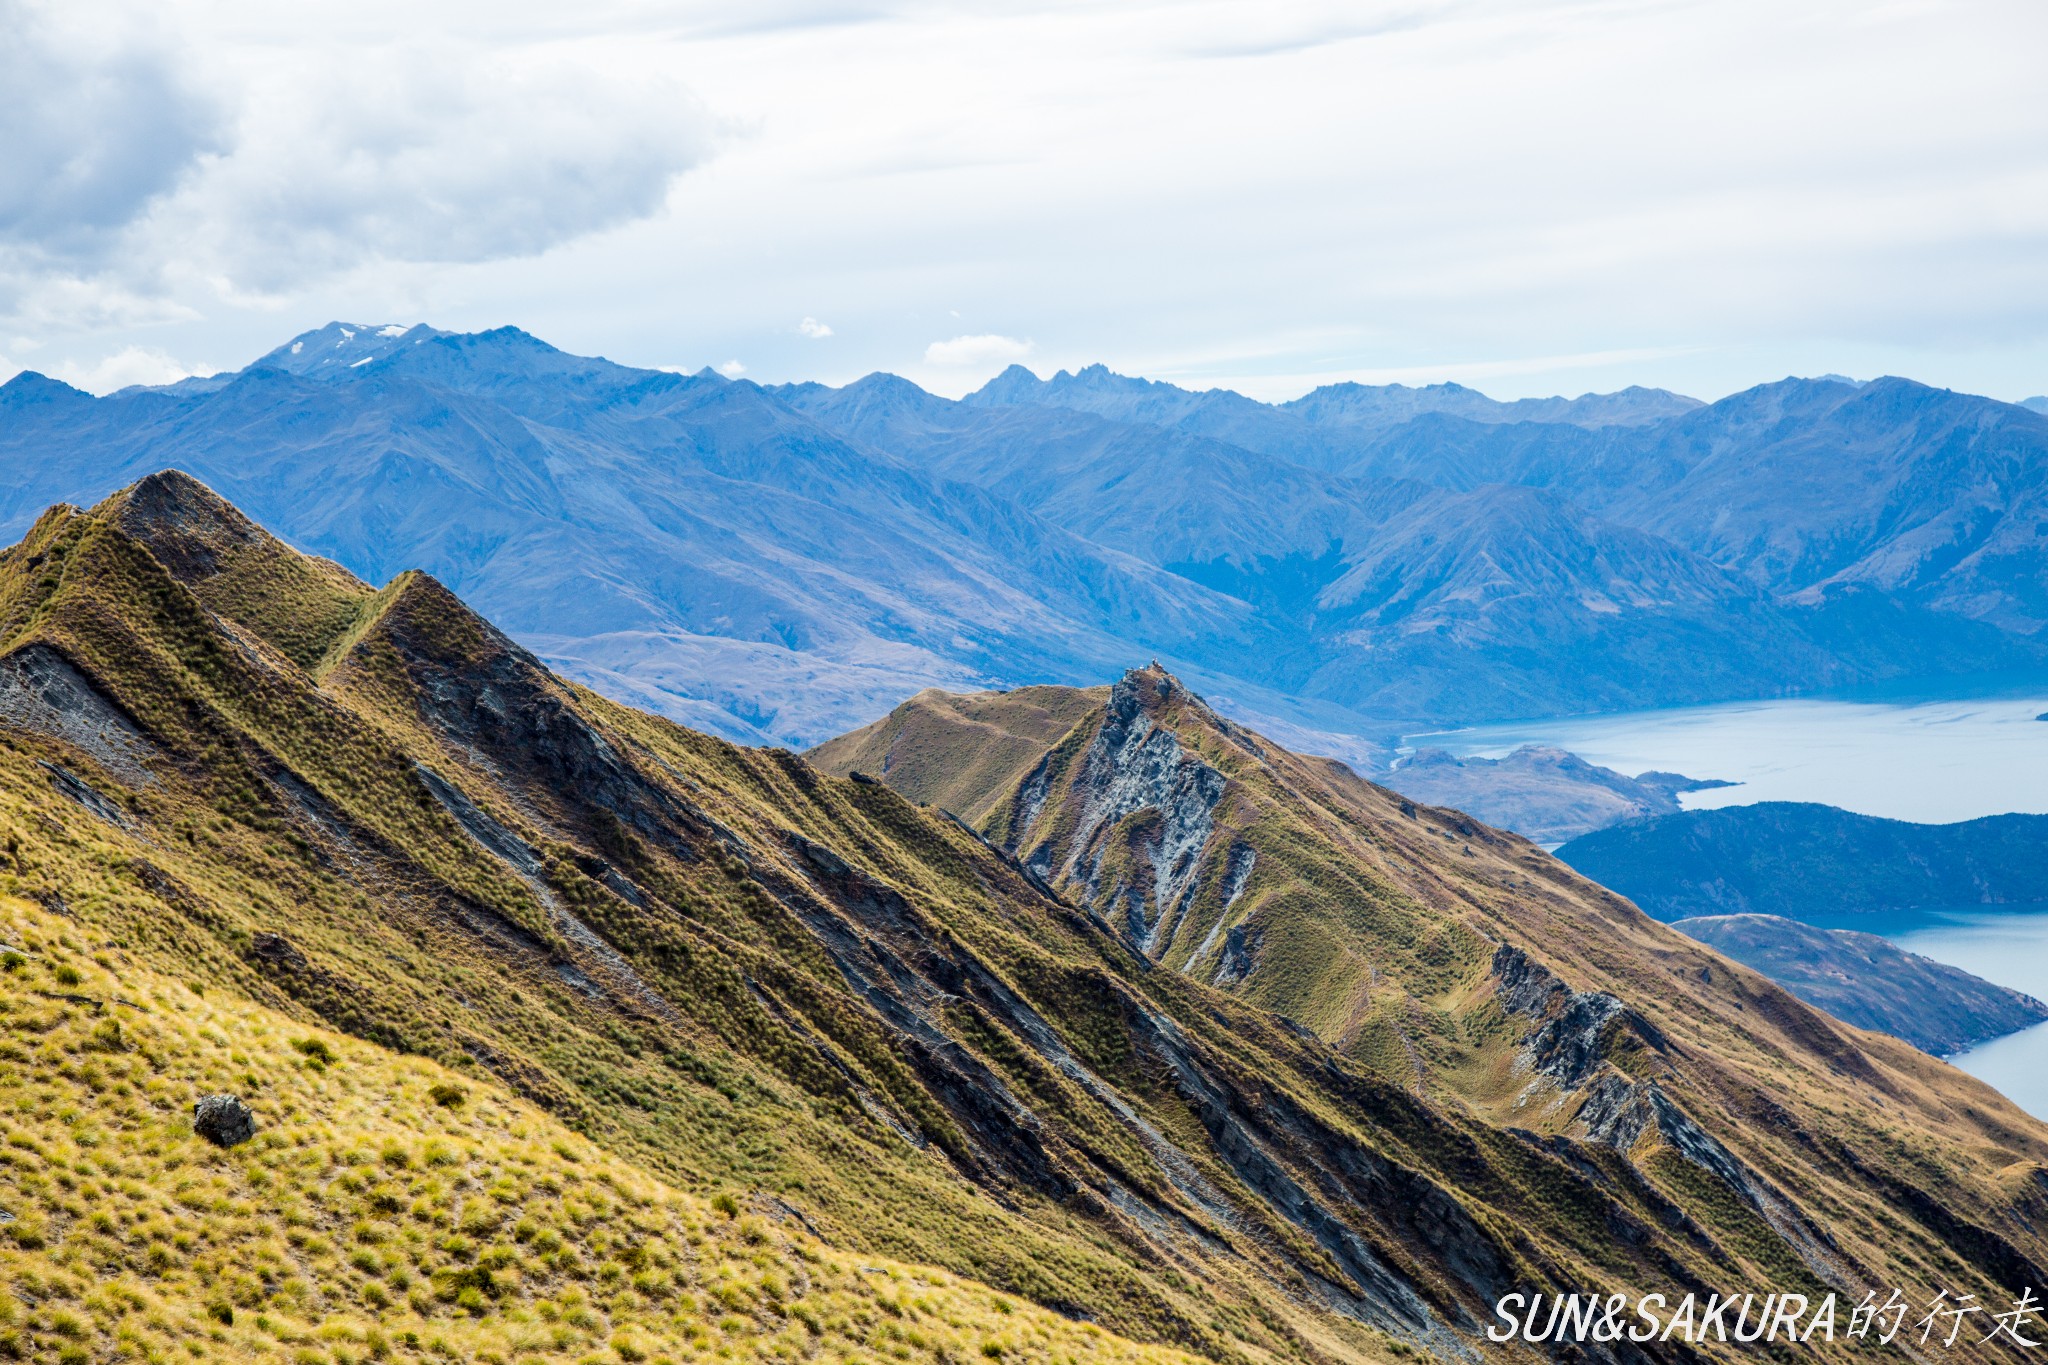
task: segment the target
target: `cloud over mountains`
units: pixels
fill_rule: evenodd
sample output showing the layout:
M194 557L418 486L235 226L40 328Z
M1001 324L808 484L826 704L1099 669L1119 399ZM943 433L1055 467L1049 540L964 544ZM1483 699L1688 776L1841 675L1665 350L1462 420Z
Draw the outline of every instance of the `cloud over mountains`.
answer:
M181 282L200 277L228 296L287 294L369 262L471 263L529 255L661 211L674 180L708 155L713 122L678 80L604 69L555 44L477 43L454 37L363 38L333 25L325 43L199 45L156 9L94 24L39 0L0 0L0 83L11 93L0 112L8 156L0 171L0 311L46 319L149 314Z

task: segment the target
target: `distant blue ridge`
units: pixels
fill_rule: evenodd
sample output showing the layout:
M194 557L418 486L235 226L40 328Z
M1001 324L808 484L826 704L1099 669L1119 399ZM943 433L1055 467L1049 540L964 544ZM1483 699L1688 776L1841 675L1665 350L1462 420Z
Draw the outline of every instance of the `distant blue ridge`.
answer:
M31 372L0 386L0 517L16 535L51 502L87 503L159 467L186 469L292 541L378 583L405 568L426 568L571 675L615 695L748 742L805 745L872 719L918 688L1099 681L1156 655L1225 707L1370 761L1390 735L1443 724L1717 700L2041 662L2048 598L2040 554L2048 417L2022 407L1897 380L1781 380L1708 405L1656 389L1500 404L1462 386L1329 385L1286 405L1119 376L1098 365L1044 379L1015 366L960 402L882 374L837 389L645 370L566 353L512 326L479 333L339 321L292 339L240 371L97 398Z

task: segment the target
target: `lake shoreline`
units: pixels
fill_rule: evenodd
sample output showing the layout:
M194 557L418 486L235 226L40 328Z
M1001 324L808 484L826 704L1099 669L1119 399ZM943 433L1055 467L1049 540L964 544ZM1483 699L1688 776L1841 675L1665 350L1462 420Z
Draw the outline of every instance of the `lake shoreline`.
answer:
M1677 798L1688 811L1780 800L1828 805L1863 814L1927 824L1947 824L1998 813L2048 814L2048 724L2036 718L2048 710L2048 685L2003 690L1996 695L1893 701L1803 698L1674 708L1533 722L1495 724L1402 736L1402 749L1440 748L1459 758L1498 759L1526 745L1555 747L1625 775L1664 771L1737 785L1685 792Z

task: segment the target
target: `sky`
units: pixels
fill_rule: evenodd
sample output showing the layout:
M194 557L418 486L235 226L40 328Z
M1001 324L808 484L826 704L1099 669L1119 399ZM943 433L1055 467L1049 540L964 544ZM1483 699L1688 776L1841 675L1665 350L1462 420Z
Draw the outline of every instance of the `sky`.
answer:
M1087 365L1280 400L1333 380L1464 383L1505 398L1658 384L1709 399L1788 374L1900 375L2011 400L2048 391L2048 8L2026 0L1369 0L1242 3L592 0L353 0L347 5L281 5L272 0L98 0L91 6L0 0L0 377L29 367L96 391L232 368L325 321L523 328L566 349L640 365L842 383L879 368L956 395L1018 361L1041 373Z

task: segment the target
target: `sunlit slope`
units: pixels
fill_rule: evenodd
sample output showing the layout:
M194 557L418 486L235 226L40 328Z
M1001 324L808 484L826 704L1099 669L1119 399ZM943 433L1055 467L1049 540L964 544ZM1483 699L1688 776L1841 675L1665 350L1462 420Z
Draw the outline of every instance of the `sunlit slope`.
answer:
M389 1359L617 1361L864 1359L1174 1362L1186 1356L1137 1345L947 1274L830 1250L775 1200L737 1190L704 1197L681 1193L599 1148L498 1087L157 973L83 925L10 898L0 909L0 1135L0 1356L42 1361L288 1360L307 1365ZM224 1151L193 1133L192 1102L222 1091L244 1097L258 1119L254 1139Z
M886 779L889 785L918 803L935 805L976 823L1051 746L1108 698L1107 689L1040 686L959 696L934 689L922 691L878 721L810 750L805 757L823 770L844 776L857 772Z
M502 1084L655 1178L701 1195L743 1190L847 1250L940 1266L1122 1334L1232 1360L1471 1359L1501 1292L1941 1285L1986 1301L2041 1276L2040 1129L1976 1085L1839 1029L1755 977L1649 923L1521 843L1398 799L1221 723L1162 674L1127 679L1081 716L985 822L995 842L876 781L833 778L788 752L740 749L567 686L425 574L372 589L292 554L189 479L164 474L85 512L56 508L0 564L0 889L55 907L152 968ZM1131 935L1129 898L1101 899L1144 867L1214 897L1221 943L1254 907L1241 979L1226 979L1177 926L1165 967ZM1335 960L1366 998L1327 1019L1308 1014ZM1155 861L1155 832L1193 829L1212 790L1206 835ZM1068 847L1104 853L1099 886L1061 869ZM1135 802L1094 821L1091 772ZM1231 849L1258 840L1234 896ZM1615 1359L1683 1359L1656 1343ZM1285 1005L1322 1035L1253 1003Z
M1976 1081L1902 1043L1835 1022L1754 973L1661 926L1521 839L1364 782L1340 764L1295 755L1217 715L1168 674L1138 669L1000 793L962 793L963 803L989 809L982 832L1170 975L1207 983L1297 1019L1355 1062L1430 1103L1539 1138L1549 1150L1633 1182L1778 1272L1856 1283L1862 1270L1935 1288L1970 1269L2014 1287L2041 1276L2048 1139L2041 1125ZM971 749L977 731L961 725L940 744Z
M1178 1342L1220 1358L1383 1359L1402 1342L1457 1352L1507 1282L1562 1282L1601 1248L1586 1229L1562 1229L1539 1250L1516 1251L1460 1203L1437 1158L1456 1149L1455 1121L1415 1109L1415 1135L1370 1131L1378 1094L1271 1020L1185 983L1161 979L967 830L876 785L829 779L787 753L742 750L566 687L425 575L404 575L375 592L288 553L191 480L166 474L87 512L55 508L0 565L0 834L14 891L68 911L166 970L502 1082L611 1149L693 1189L747 1187L787 1202L833 1243L946 1267L1143 1339ZM1531 1178L1534 1158L1516 1155L1501 1168L1510 1184Z

